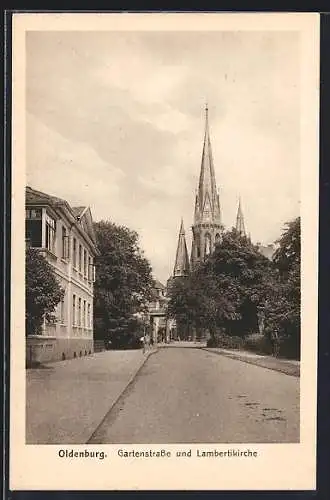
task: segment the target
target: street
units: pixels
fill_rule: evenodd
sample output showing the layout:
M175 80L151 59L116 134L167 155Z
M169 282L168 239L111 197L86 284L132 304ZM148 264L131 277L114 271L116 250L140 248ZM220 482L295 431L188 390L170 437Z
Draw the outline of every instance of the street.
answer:
M282 443L299 442L299 378L197 348L186 348L174 347L160 349L148 359L133 382L122 395L92 436L89 443L107 444L114 443Z

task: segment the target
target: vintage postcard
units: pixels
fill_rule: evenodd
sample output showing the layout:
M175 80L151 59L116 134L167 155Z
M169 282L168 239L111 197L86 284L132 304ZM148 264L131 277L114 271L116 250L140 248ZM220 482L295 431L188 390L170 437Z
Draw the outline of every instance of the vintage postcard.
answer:
M319 14L270 13L164 14L35 14L13 14L12 211L10 445L10 490L311 490L316 488L317 289L318 218Z

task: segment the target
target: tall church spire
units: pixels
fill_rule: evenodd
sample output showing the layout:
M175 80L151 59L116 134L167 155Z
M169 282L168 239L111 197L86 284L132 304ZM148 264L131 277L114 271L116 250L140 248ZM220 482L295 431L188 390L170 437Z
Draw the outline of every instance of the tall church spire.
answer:
M195 214L195 223L211 222L221 224L221 218L219 197L216 184L213 159L210 136L209 128L208 105L206 105L205 112L205 127L203 148L201 166L197 197L196 195Z
M173 277L186 277L189 273L189 260L186 242L185 236L185 232L183 223L183 219L181 219L181 224L178 239L178 243L177 247L175 264L174 268Z
M242 236L246 236L246 233L244 219L241 203L241 197L239 197L239 201L237 213L236 222L236 231Z
M212 252L217 241L221 240L221 235L222 229L220 203L216 184L213 158L211 145L209 125L209 112L207 104L205 110L205 125L204 138L200 171L199 182L195 200L194 223L192 228L193 234L191 257L191 265L194 266Z

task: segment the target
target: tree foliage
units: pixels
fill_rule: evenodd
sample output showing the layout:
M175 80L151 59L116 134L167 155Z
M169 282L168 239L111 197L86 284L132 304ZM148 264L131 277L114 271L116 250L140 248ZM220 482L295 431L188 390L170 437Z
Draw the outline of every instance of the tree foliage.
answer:
M151 296L151 289L153 283L150 264L141 251L138 240L138 234L124 226L120 226L108 221L101 221L94 224L100 255L97 260L96 277L94 292L94 316L95 336L100 339L109 339L126 335L129 329L136 329L138 321L134 319L137 313L144 311Z
M277 242L278 246L272 261L263 256L255 245L246 238L239 235L234 229L223 234L222 242L218 243L213 253L186 279L176 280L170 290L169 313L177 322L206 330L213 336L219 332L242 337L259 331L260 313L265 315L265 335L271 338L274 331L278 332L280 338L285 340L292 355L299 356L300 334L300 217L286 224L285 232Z
M300 261L301 255L300 219L299 217L287 224L281 237L277 242L279 246L274 255L273 261L278 271L278 279L276 285L273 290L273 294L269 295L265 308L266 328L266 333L270 334L276 329L279 335L287 345L292 355L299 356L300 352L300 309L301 287Z
M25 290L26 294L26 335L35 335L41 333L41 329L44 319L48 321L54 321L55 317L54 313L57 305L62 299L64 295L64 291L61 287L57 279L52 267L38 250L33 248L28 247L26 250L26 286Z
M264 299L267 287L267 278L271 272L271 264L248 240L232 230L224 233L222 240L216 247L214 251L205 262L201 263L185 282L176 284L170 292L169 312L175 318L180 317L180 321L187 321L195 327L207 329L213 336L219 329L231 334L238 333L242 335L251 329L255 330L257 317L256 313L258 304Z
M292 272L296 273L300 266L301 250L301 237L300 216L292 221L286 223L282 236L276 241L279 245L274 255L273 260L280 273L282 278L289 279Z

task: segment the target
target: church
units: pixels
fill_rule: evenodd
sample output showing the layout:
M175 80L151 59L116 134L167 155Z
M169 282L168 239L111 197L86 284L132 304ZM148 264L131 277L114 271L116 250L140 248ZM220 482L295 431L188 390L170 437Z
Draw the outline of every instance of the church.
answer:
M192 270L210 254L214 251L215 245L222 240L224 228L219 193L217 188L211 143L209 125L209 115L208 108L206 105L205 112L205 127L199 181L196 191L193 222L192 227L192 242L190 256L189 258L183 219L181 221L178 238L173 273L167 282L167 291L170 287L174 280L187 277ZM247 233L242 206L241 199L239 196L236 218L233 224L238 234L245 237L251 242L251 236ZM166 336L167 340L177 338L176 323L174 319L167 318L166 323ZM271 260L275 251L275 244L263 245L255 243L259 250L265 257Z
M177 248L173 273L173 279L187 276L191 270L192 270L212 252L217 242L221 240L223 229L222 216L220 200L216 182L210 135L208 109L206 105L205 114L205 129L199 181L195 199L194 218L192 228L192 242L190 258L189 259L185 235L184 224L182 219L179 232ZM239 200L235 226L237 231L243 236L247 236L245 226L241 200Z

